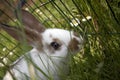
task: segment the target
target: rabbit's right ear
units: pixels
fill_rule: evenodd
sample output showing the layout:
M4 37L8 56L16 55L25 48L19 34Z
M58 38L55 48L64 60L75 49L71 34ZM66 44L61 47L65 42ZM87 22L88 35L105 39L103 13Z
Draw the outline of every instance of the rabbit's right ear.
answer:
M24 26L30 29L37 31L39 33L41 33L45 31L45 28L34 16L30 13L27 11L23 10L21 11L22 13L21 17L22 15L22 19Z

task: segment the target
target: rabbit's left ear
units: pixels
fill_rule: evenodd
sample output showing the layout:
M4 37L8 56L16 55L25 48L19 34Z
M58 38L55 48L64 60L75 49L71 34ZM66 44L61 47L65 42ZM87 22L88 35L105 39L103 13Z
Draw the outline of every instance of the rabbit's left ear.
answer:
M24 29L25 37L22 31L20 30L22 29L15 28L15 27L3 24L0 25L1 28L3 29L14 38L19 41L20 41L24 38L26 38L29 44L34 45L34 47L36 43L38 46L38 42L40 45L41 41L41 37L42 39L41 34L41 33L45 31L45 27L31 14L28 12L24 10L22 10L21 14L22 12L21 16L24 27Z
M41 43L41 39L42 39L41 35L34 31L28 28L25 28L23 32L21 29L11 26L3 24L0 24L0 28L4 30L15 39L20 42L24 40L22 39L25 38L27 40L28 44L29 44L33 46L34 44L34 47L36 43ZM24 35L24 33L25 33L25 34Z

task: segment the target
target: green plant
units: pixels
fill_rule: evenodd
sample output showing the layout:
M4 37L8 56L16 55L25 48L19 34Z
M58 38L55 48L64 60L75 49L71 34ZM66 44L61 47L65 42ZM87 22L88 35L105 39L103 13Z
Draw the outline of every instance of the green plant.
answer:
M120 76L120 69L119 71L120 65L120 39L119 41L120 35L120 20L120 9L119 4L120 6L120 1L118 0L68 0L39 0L36 2L34 2L34 6L30 7L32 6L27 5L30 12L34 14L38 20L40 20L45 26L53 28L61 28L73 30L81 34L82 34L85 39L85 42L84 47L81 52L76 55L71 61L70 66L71 69L69 74L66 80L119 80ZM7 34L3 31L0 34L0 58L1 62L4 60L2 59L7 57L7 58L11 60L10 63L14 61L19 57L20 53L24 53L28 51L21 52L21 47L21 45L20 45ZM79 22L74 18L77 18L80 22L76 27L74 23L72 20L75 20L75 24ZM86 17L91 15L92 19L91 20L87 20ZM6 56L11 52L15 53L11 56ZM87 21L85 22L81 22L84 17ZM15 22L10 22L11 26ZM1 77L5 74L0 74ZM70 24L72 21L73 26ZM0 71L1 73L5 72L4 71ZM4 67L0 67L3 70ZM25 47L25 45L22 46L23 47Z

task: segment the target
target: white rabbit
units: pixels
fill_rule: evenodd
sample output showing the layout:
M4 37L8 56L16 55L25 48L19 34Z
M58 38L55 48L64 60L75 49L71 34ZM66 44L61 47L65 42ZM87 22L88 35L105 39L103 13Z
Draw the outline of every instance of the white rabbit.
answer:
M68 64L71 54L74 54L80 50L82 45L83 41L82 37L76 35L73 31L69 31L61 29L45 29L45 28L33 15L28 12L24 10L22 10L22 20L24 25L24 29L26 36L27 41L33 48L33 49L24 55L22 56L16 61L13 64L10 68L10 69L6 74L3 79L4 80L13 80L13 78L17 80L61 80L63 76L67 74L68 70ZM13 27L8 26L3 24L1 28L4 30L14 38L19 41L21 40L22 36L22 31ZM17 34L18 33L20 34Z

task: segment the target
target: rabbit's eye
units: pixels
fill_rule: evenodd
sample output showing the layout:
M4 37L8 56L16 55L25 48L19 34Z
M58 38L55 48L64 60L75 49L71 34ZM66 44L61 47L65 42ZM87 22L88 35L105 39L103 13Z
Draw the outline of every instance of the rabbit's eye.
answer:
M60 46L61 45L56 42L51 42L51 44L50 45L56 50L60 47Z

